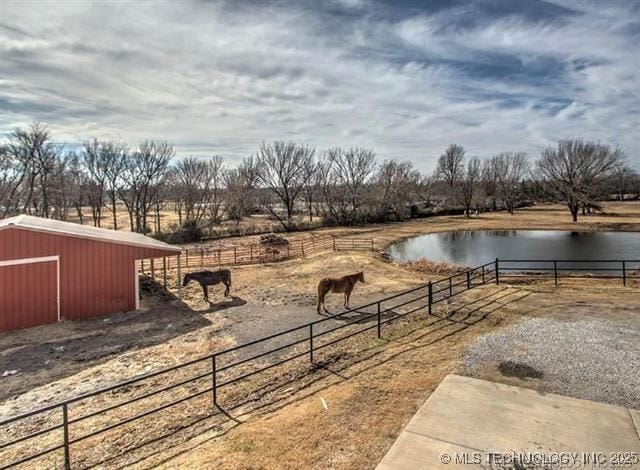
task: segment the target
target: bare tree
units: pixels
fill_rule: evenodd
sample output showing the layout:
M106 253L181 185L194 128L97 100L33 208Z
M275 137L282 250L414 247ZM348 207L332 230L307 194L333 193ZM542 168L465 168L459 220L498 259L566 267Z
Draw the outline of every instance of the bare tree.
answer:
M574 222L578 221L578 213L581 206L594 203L592 188L599 178L605 177L620 164L624 156L623 151L619 148L612 149L606 145L576 139L559 141L557 148L550 147L544 150L536 166L540 176L544 179L552 193L566 204L570 211Z
M289 230L296 203L303 190L308 179L312 175L307 171L315 155L315 149L305 146L299 146L292 142L286 143L281 141L277 141L272 144L261 144L256 161L257 177L260 184L270 190L283 207L284 217L267 193L262 192L261 202L273 217L278 220L285 230Z
M454 190L456 186L459 182L465 170L465 151L462 146L455 144L451 144L439 158L436 171L438 177L445 181L450 190Z
M460 184L460 198L465 210L465 216L470 217L472 207L477 203L477 197L481 175L481 163L479 157L472 157L468 162L466 170L463 172Z
M0 145L0 218L4 218L10 215L17 213L19 204L17 195L22 182L25 176L25 169L21 163L10 151L9 145Z
M102 158L101 143L96 139L84 142L82 154L82 162L90 179L85 186L85 197L91 209L94 226L100 227L101 223L101 215L104 205L105 189L107 177Z
M320 172L320 162L313 158L306 161L304 172L304 179L305 181L303 191L304 199L309 219L309 223L313 223L313 214L314 204L319 196L320 188L320 183L319 178L322 176Z
M627 165L621 164L613 171L612 178L612 188L615 192L616 196L619 201L624 201L625 197L631 190L634 181L638 175L636 171Z
M496 182L498 193L509 213L513 214L516 203L521 191L520 185L525 176L529 171L529 163L526 153L501 153L490 159L492 175Z
M336 220L342 223L349 224L363 220L366 215L363 210L368 196L369 186L376 172L377 166L375 153L371 150L363 148L352 148L346 151L337 148L328 150L326 157L330 163L328 167L329 173L326 182L329 186L329 191L324 191L329 197L328 203Z
M382 162L379 166L373 193L378 206L378 212L381 218L385 220L390 217L396 220L401 220L409 214L410 206L416 196L421 180L421 175L413 166L411 162L400 162L390 159Z
M118 188L119 196L126 206L130 218L131 230L143 233L148 231L147 221L150 210L158 204L159 192L168 172L169 165L175 153L172 145L165 142L144 141L138 148L136 152L126 154L121 175L122 184Z
M205 160L192 157L178 160L171 170L172 191L173 197L179 217L180 224L182 224L184 210L184 218L197 223L208 217L213 225L219 223L222 212L222 188L223 158L219 156L215 156Z
M27 213L31 213L39 216L50 217L50 194L51 188L49 182L50 175L54 171L57 159L61 155L62 147L52 143L48 129L37 123L32 125L27 129L17 128L10 136L5 151L11 158L15 166L14 170L17 175L8 198L13 201L15 208Z
M223 173L223 181L226 194L226 210L230 217L236 221L236 229L239 225L241 220L245 216L248 204L252 197L255 190L256 180L256 165L252 156L244 159L240 165L236 168L226 169Z
M208 161L207 178L209 182L209 193L208 200L206 204L207 212L210 223L215 225L219 224L225 212L223 193L224 178L223 178L225 169L223 156L214 156Z

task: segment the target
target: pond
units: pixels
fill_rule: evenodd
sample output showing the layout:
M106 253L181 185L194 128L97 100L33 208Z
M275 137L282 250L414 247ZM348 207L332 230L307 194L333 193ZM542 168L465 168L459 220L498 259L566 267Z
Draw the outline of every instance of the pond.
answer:
M495 258L508 259L585 260L638 260L640 256L640 232L581 232L559 231L515 230L513 231L464 231L439 233L419 236L401 241L391 246L388 252L393 259L399 261L409 261L421 258L454 264L474 267L489 262Z

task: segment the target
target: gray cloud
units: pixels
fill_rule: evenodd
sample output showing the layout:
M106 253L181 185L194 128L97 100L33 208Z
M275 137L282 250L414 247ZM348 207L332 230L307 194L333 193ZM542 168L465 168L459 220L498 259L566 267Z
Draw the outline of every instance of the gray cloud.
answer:
M47 122L59 140L75 142L91 137L117 137L133 143L147 138L171 140L182 154L206 155L221 154L234 159L255 152L261 140L292 139L320 147L362 145L375 148L380 155L409 158L428 170L447 143L460 142L473 154L485 155L504 150L524 150L536 155L540 148L564 137L578 136L623 145L640 165L640 124L637 113L640 108L640 57L635 49L640 35L638 3L544 2L524 14L486 9L482 2L422 10L388 6L374 1L344 0L318 6L313 2L206 2L195 0L176 2L70 2L56 4L5 0L0 21L0 134L35 120Z

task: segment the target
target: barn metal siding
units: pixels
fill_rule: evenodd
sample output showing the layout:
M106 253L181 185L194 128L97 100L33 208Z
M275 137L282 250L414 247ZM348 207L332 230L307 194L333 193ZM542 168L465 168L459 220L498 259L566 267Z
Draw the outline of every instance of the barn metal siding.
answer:
M132 246L76 237L16 228L0 230L0 260L7 260L60 255L60 313L62 318L71 319L80 319L99 315L134 310L136 303L135 280L135 260L154 257L175 256L175 253L156 249ZM24 288L15 294L23 298L25 302L29 302L35 286L33 280L25 279ZM8 284L0 271L0 284Z
M5 266L0 266L0 300L0 332L8 331L56 322L58 318L57 293L57 261L51 261Z

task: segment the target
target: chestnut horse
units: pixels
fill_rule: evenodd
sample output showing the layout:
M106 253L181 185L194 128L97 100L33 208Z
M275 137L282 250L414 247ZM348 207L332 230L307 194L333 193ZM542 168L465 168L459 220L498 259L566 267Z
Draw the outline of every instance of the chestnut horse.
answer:
M318 285L318 294L317 313L321 313L320 311L321 305L325 313L329 313L325 306L325 297L330 291L334 293L344 293L344 307L348 309L349 307L349 299L355 285L359 281L364 283L364 273L362 272L344 276L340 278L323 278Z

